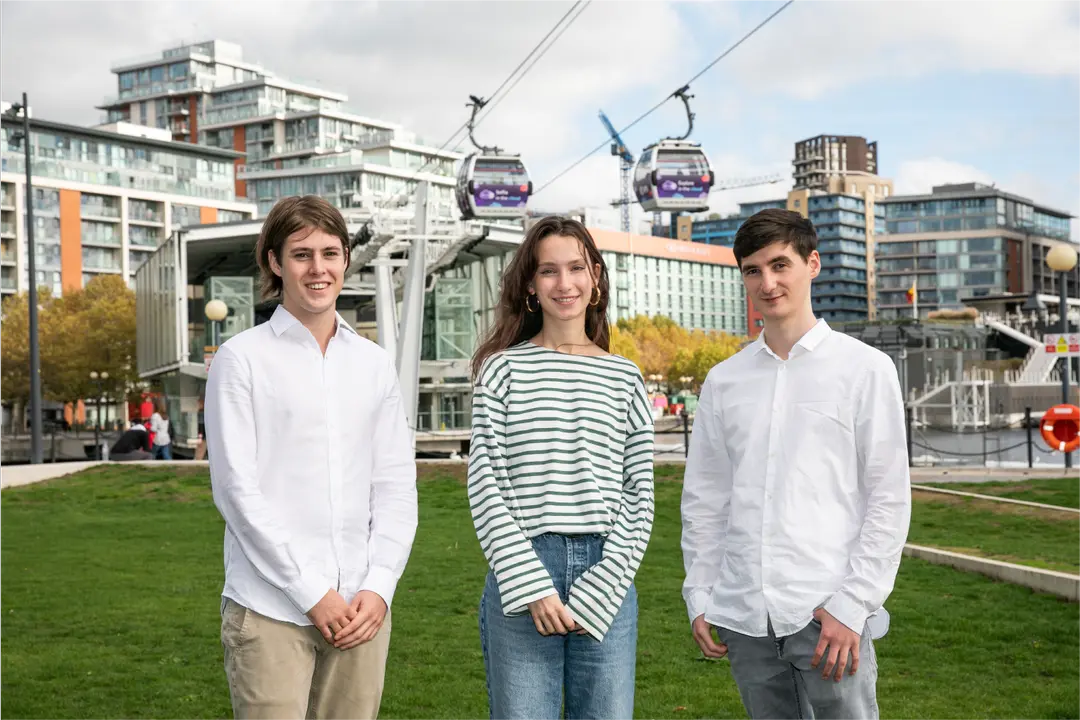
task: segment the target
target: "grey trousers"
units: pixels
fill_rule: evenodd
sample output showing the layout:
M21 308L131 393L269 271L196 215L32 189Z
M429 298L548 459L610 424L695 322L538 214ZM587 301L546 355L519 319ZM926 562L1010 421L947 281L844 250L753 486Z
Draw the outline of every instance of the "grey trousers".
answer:
M876 698L877 660L868 628L862 635L860 646L860 665L856 675L845 674L839 683L821 678L826 658L815 668L810 668L821 631L821 625L815 620L794 635L776 638L770 622L767 637L752 637L724 628L717 628L719 639L727 646L732 672L748 715L755 720L766 718L802 718L829 719L866 718L876 720L879 716Z

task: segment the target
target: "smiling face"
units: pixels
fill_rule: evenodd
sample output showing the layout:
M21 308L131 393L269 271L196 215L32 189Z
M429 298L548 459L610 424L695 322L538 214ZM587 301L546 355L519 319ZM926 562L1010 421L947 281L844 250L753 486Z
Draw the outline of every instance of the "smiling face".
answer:
M536 253L537 268L532 281L529 285L529 292L537 297L546 321L564 322L580 318L582 323L589 303L596 295L594 289L601 271L598 263L590 267L581 241L574 237L559 235L551 235L538 242Z
M303 322L335 312L337 298L342 288L344 274L347 263L341 239L320 229L304 228L289 235L283 246L280 258L271 251L269 260L272 271L282 280L282 305L295 317Z
M745 286L756 307L767 321L780 321L797 315L810 305L810 292L811 282L820 273L820 256L816 250L812 251L807 259L803 259L791 243L775 242L742 259L741 270Z

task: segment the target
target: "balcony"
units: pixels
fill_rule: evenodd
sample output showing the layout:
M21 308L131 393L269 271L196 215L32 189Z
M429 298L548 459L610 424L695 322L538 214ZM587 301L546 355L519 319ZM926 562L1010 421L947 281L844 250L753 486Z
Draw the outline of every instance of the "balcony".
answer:
M6 222L4 223L0 223L0 235L7 237L14 238L16 235L16 227L14 222Z
M112 221L118 221L121 217L120 208L115 206L96 204L82 204L81 209L80 216L85 219L106 219Z
M8 264L15 264L17 260L15 249L13 246L5 246L0 249L0 262Z

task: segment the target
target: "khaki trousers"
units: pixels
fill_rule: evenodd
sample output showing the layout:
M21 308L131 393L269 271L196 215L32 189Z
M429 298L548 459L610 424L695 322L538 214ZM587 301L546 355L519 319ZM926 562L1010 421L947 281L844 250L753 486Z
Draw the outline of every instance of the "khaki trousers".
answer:
M224 650L224 661L234 715L239 718L356 718L373 720L377 717L382 695L391 627L389 610L381 628L371 641L347 651L339 651L326 641L315 627L296 625L267 618L226 598L222 611L221 637Z

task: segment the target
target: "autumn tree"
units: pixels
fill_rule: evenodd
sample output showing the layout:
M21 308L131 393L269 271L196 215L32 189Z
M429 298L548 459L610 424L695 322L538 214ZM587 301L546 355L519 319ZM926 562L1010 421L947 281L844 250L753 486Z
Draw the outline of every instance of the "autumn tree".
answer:
M632 334L626 331L622 330L617 326L610 327L610 352L614 354L619 355L637 364L639 363L640 355L634 338Z
M47 337L50 348L48 366L43 359L43 382L51 399L68 402L98 394L97 383L89 378L91 371L108 372L108 380L102 383L102 391L115 400L120 400L133 391L137 383L135 295L120 275L99 275L90 280L84 288L67 292L50 306L47 321L43 323L43 346Z
M6 298L0 306L0 395L4 402L25 405L29 399L29 301L26 292Z
M644 376L658 374L664 376L668 382L677 382L678 377L692 377L695 385L700 385L713 366L737 352L745 342L745 338L720 332L690 331L680 326L668 317L639 315L632 318L620 320L613 330L620 334L620 342L637 349L638 357L633 358ZM621 336L629 336L625 341Z

